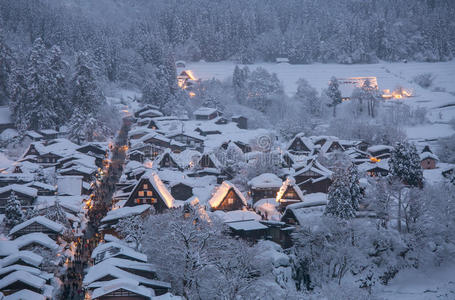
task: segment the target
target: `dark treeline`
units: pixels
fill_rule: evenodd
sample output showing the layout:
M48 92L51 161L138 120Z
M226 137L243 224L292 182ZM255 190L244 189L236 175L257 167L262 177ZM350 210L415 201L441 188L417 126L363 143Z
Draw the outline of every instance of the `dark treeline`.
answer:
M373 62L377 59L395 61L403 59L423 61L437 61L451 59L455 48L455 2L444 0L419 0L407 1L385 0L287 0L277 1L267 0L233 1L193 0L158 0L154 1L134 0L99 0L95 1L81 0L66 1L54 0L5 0L0 2L0 14L2 27L12 34L17 42L33 42L38 36L50 45L59 45L65 52L92 49L98 53L105 63L111 80L118 76L127 51L133 51L146 61L154 62L163 50L169 46L175 51L177 59L216 61L235 58L244 63L250 63L259 60L271 61L278 57L288 57L292 63L329 62L350 63Z

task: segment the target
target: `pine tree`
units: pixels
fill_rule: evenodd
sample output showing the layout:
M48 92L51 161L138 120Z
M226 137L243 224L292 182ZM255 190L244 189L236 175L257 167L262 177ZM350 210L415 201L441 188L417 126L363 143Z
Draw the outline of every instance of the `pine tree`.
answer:
M48 208L46 212L46 218L53 221L61 224L65 226L69 227L69 222L63 209L58 199L56 199L56 200L53 207Z
M331 100L331 104L330 104L333 108L333 115L335 118L336 114L336 106L342 102L341 91L340 93L338 80L334 77L332 77L329 82L329 85L327 91L326 89L326 94Z
M63 125L71 114L72 109L69 102L65 74L66 63L62 59L61 49L57 46L54 46L49 50L47 75L46 96L56 116L55 121L55 125Z
M5 42L3 36L0 31L0 105L3 105L7 103L10 96L9 93L9 88L8 83L10 79L12 70L12 64L13 58L11 50Z
M360 185L359 180L359 175L357 167L353 164L347 169L346 174L349 182L349 186L351 197L351 204L354 209L357 210L359 209L359 202L362 200L363 196Z
M93 64L91 63L91 59L88 53L84 52L77 53L76 64L76 70L71 82L71 101L73 108L77 108L84 114L90 114L97 116L102 110L103 105L106 105L105 97L99 88L93 70Z
M338 171L334 175L332 184L329 188L328 195L328 202L324 214L330 216L336 217L342 219L350 219L356 216L356 211L353 205L352 196L350 191L349 182L346 177L344 172Z
M12 191L8 200L7 199L5 214L5 222L8 227L13 227L22 222L23 222L23 217L22 207L20 202L17 198L14 191Z
M421 187L423 183L423 173L418 152L414 144L411 144L406 141L398 143L392 152L391 157L389 163L392 176L396 176L404 183L408 185L417 187Z
M249 69L245 66L242 70L237 64L236 66L233 75L233 84L235 95L236 98L239 103L244 103L245 100L247 96L247 84Z
M319 116L321 112L320 98L318 98L317 91L304 79L302 78L297 81L297 91L295 95L295 99L303 104L306 110L313 116Z

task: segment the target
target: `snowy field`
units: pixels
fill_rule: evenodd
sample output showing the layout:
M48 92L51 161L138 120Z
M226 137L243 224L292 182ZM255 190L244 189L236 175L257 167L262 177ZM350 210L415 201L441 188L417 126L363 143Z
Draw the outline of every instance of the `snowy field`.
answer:
M455 132L447 123L450 119L455 118L455 61L436 63L388 63L348 65L334 64L322 64L300 65L265 63L249 65L250 70L261 66L270 72L274 72L283 83L285 91L290 96L294 94L297 88L296 81L300 78L304 78L319 91L327 87L327 83L332 76L343 78L348 77L373 76L377 77L379 88L392 90L398 86L412 90L414 96L400 101L405 101L412 107L424 107L428 109L427 117L431 124L406 129L409 138L416 140L426 140L449 136ZM213 63L199 62L187 64L187 69L192 70L197 78L206 79L215 78L220 80L229 79L232 75L235 65L231 62L221 62ZM428 72L436 76L432 87L425 89L413 82L413 76Z

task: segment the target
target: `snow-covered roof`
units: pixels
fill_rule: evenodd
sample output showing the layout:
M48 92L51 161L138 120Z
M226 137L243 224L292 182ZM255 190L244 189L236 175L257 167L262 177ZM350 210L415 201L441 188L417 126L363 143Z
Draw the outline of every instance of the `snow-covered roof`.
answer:
M19 251L6 257L0 260L0 266L2 267L6 267L11 265L15 263L19 260L21 260L31 265L36 267L40 266L43 260L43 257L30 251Z
M56 190L55 186L50 185L42 182L36 181L29 183L26 185L30 187L36 187L45 190L52 191L56 191Z
M254 212L245 210L245 211L241 210L229 211L225 212L220 210L218 210L211 213L219 218L224 222L231 222L249 220L261 220L261 216L258 215Z
M228 181L224 181L221 185L217 187L215 192L209 201L210 207L214 208L218 207L231 189L233 189L245 206L247 205L247 202L244 196L233 184Z
M287 206L284 216L288 210L292 212L297 219L298 222L301 226L305 222L311 223L314 218L318 218L322 216L325 210L327 203L327 198L322 195L315 195L313 200L305 201L304 202L292 204ZM322 193L316 193L319 194L324 194Z
M30 244L35 243L47 248L52 249L57 249L58 247L57 243L47 235L43 233L39 232L34 232L36 233L31 233L24 235L21 236L15 239L14 241L19 249Z
M153 290L140 285L138 281L132 279L126 278L120 278L122 279L117 279L103 282L102 286L94 290L91 296L92 299L95 299L101 297L117 290L122 289L126 290L138 295L151 299L155 294Z
M153 109L149 109L144 111L139 114L139 118L140 116L141 118L146 116L149 117L162 117L163 115L163 113L157 110Z
M0 256L4 257L18 252L19 251L17 245L14 241L4 240L0 240Z
M304 198L303 194L300 188L296 185L295 180L293 177L288 177L282 184L279 191L278 192L276 198L277 202L279 202L287 199L283 199L283 197L288 188L291 187L293 188L299 198L300 198L303 202Z
M32 224L36 222L47 228L48 228L55 232L60 233L64 231L64 226L51 220L50 220L43 216L37 216L35 217L30 219L15 226L10 230L9 234L11 235Z
M373 153L380 151L389 151L389 152L393 150L394 148L394 147L386 145L374 145L367 148L367 150L368 152Z
M420 156L420 160L424 160L430 158L430 159L439 160L439 158L434 154L430 152L424 151L426 152L421 153Z
M100 268L107 265L112 265L121 268L125 268L150 272L156 272L157 270L156 266L153 264L135 261L120 258L113 257L106 259L92 267L95 268L97 267Z
M147 257L145 254L138 252L127 246L123 244L116 242L110 242L104 243L98 245L92 252L91 258L99 260L101 259L97 258L98 255L102 256L104 252L104 257L100 260L103 260L111 257L115 257L121 255L127 256L140 261L147 262ZM117 250L114 252L108 250L115 249Z
M44 288L45 284L45 280L37 276L36 276L24 271L16 271L6 276L1 280L0 281L0 289L1 289L10 285L16 282L22 282L30 286L40 290Z
M30 196L31 197L36 197L37 195L37 189L29 187L24 185L13 184L11 185L10 185L0 188L0 194L5 192L12 191Z
M55 130L51 129L42 129L38 131L40 132L40 133L45 135L49 135L58 134L59 132Z
M146 204L141 204L143 205L139 205L131 207L124 207L117 209L109 211L105 217L100 221L106 223L107 222L133 216L142 214L143 213L148 210L151 206L152 205Z
M30 299L37 300L44 300L47 298L43 295L27 289L22 289L5 297L4 300L26 300Z
M82 182L83 176L72 175L70 176L57 176L57 190L59 195L65 195L80 196L82 191Z
M148 178L154 188L163 200L168 208L172 208L174 205L174 198L161 180L157 173L153 172L149 175L147 174L143 176L148 176Z
M82 211L81 210L83 205L83 201L87 199L88 195L79 195L81 196L75 195L77 196L38 196L34 204L39 209L43 209L54 206L57 200L61 206L66 209L76 214Z
M115 266L111 265L107 265L102 269L100 270L92 268L89 268L87 273L84 277L83 281L83 285L93 288L94 287L99 287L103 286L105 282L98 280L107 276L111 276L117 279L126 279L135 280L142 284L164 287L165 288L170 288L171 286L169 283L161 281L149 279L129 272L123 270Z
M219 111L215 108L203 107L201 107L199 108L193 112L194 115L207 116L208 116L214 113L218 112Z
M323 177L329 177L331 176L333 172L328 169L321 164L315 159L311 159L306 162L306 166L295 173L294 176L297 176L304 173L308 171L311 171L321 175Z
M227 222L226 224L231 228L238 231L243 231L262 230L267 229L268 227L255 220L244 220L246 221L241 221Z
M282 184L282 180L277 176L275 174L269 173L264 173L260 175L256 177L255 177L248 182L248 185L252 188L280 188Z
M29 136L35 139L43 138L43 136L35 131L31 130L27 131L26 132L26 136Z

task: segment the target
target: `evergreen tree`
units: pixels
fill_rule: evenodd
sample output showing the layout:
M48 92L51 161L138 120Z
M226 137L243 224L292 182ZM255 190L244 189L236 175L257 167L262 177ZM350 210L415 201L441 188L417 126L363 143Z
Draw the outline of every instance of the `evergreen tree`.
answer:
M347 169L346 174L349 182L349 186L351 197L351 204L354 209L357 210L359 209L359 202L362 200L363 196L360 185L359 180L359 175L357 167L353 164Z
M49 51L47 76L46 97L56 116L55 121L55 125L63 125L71 114L72 109L69 102L65 74L66 63L62 59L61 49L57 46L53 46Z
M305 79L302 78L297 81L297 91L295 95L295 99L303 104L305 109L308 111L311 116L320 116L321 111L321 107L320 100L318 97L317 92Z
M260 67L255 70L249 75L247 84L248 90L248 99L247 104L260 111L264 112L270 104L273 97L280 96L283 94L283 88L281 83L277 77L275 73L270 74L268 71Z
M57 198L53 206L47 209L46 214L46 218L53 221L61 224L67 227L69 227L69 222L63 209L60 204L60 202Z
M13 227L22 222L23 222L23 217L22 207L20 202L17 198L14 191L11 191L10 197L8 199L6 204L5 215L5 223L9 228Z
M405 141L398 143L392 152L391 157L389 163L392 176L398 177L402 182L411 186L421 187L423 183L423 173L418 152L414 144Z
M236 98L239 103L244 103L245 100L247 96L247 84L249 69L245 66L242 70L237 64L236 66L233 75L233 86Z
M26 91L24 97L20 100L23 104L18 106L24 108L19 115L16 115L16 121L20 121L17 125L20 130L30 129L56 128L58 116L54 110L54 107L48 96L48 79L49 75L48 70L47 51L43 41L41 38L37 38L34 43L28 58L26 69L25 83Z
M4 104L8 103L9 97L9 88L8 83L11 75L12 69L12 64L13 58L11 50L6 43L0 31L0 105L4 105Z
M97 84L97 81L94 74L90 56L87 52L81 52L77 54L76 63L76 70L71 82L71 93L70 97L73 108L78 108L82 114L92 115L97 116L101 112L103 105L106 105L106 101L104 96Z
M329 82L329 85L327 91L326 89L326 94L331 100L331 104L329 105L333 107L333 115L335 118L336 114L336 106L342 102L341 93L339 89L339 85L338 80L334 77L332 77Z
M345 173L341 171L337 171L333 176L333 180L328 192L328 202L324 214L330 216L336 217L342 219L350 219L356 216L356 210L353 206L353 199L350 190L350 184L346 177Z

